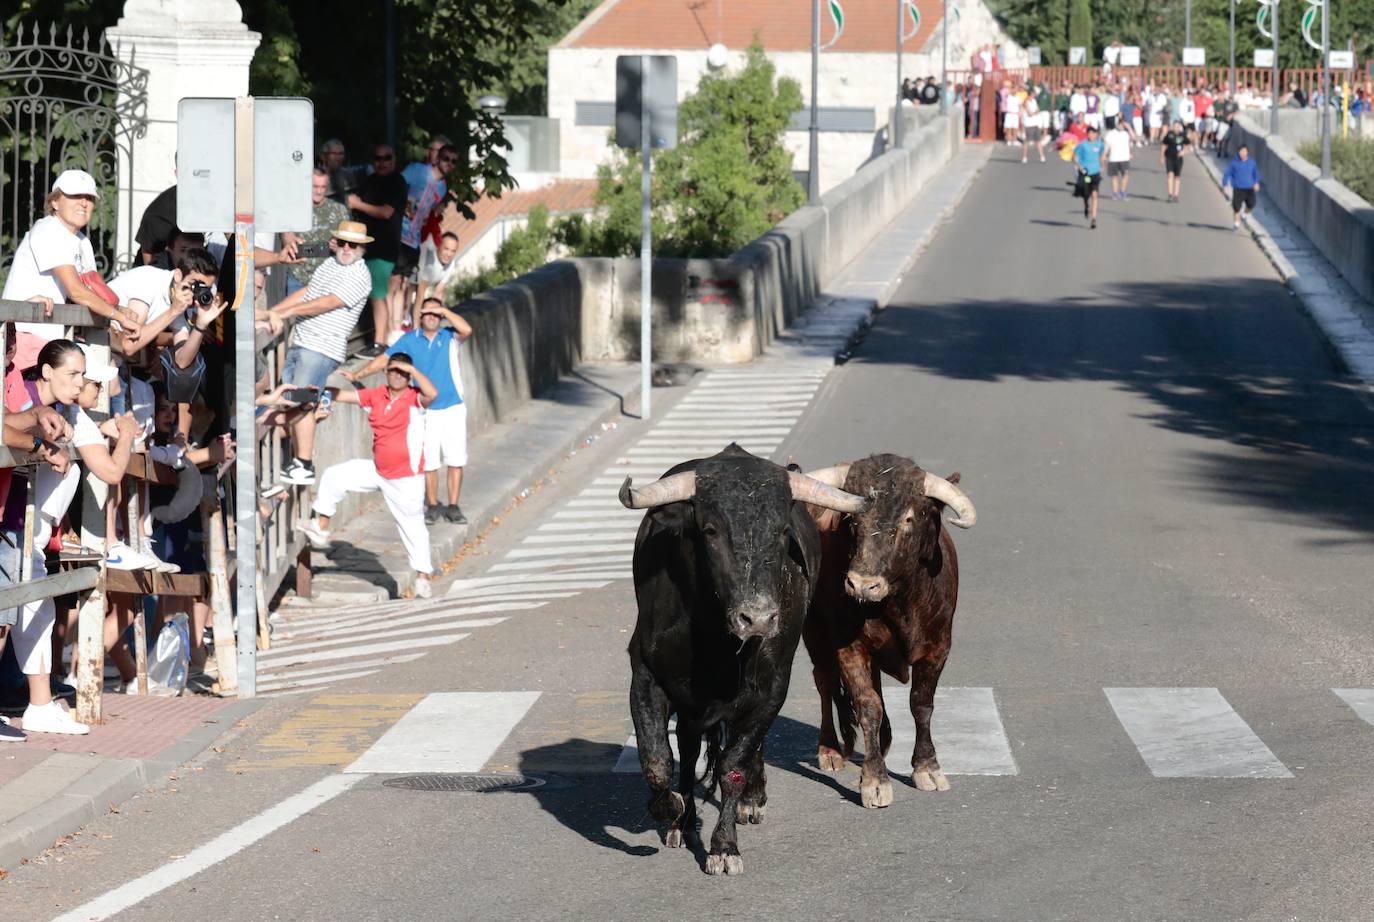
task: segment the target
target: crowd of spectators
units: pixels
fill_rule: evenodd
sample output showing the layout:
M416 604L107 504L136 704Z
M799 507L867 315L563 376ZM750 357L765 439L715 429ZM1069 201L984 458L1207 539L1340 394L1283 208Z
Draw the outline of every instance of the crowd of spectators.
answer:
M175 184L157 196L141 215L131 267L103 277L85 230L104 191L86 171L66 170L56 177L42 210L17 247L3 287L3 300L33 303L45 322L6 323L4 444L18 454L18 466L0 468L0 582L14 584L28 571L36 578L72 562L104 561L109 569L197 574L207 570L203 512L226 500L218 479L236 457L234 422L235 245L232 233L187 232L177 224ZM441 228L446 173L458 156L446 138L435 138L422 158L398 170L394 148L376 144L367 167L350 166L338 140L324 143L311 179L312 227L301 232L254 238L255 290L240 300L252 308L258 343L257 439L274 426L287 435L281 486L263 485L260 513L287 487L304 489L300 508L311 507L315 450L336 404L359 405L375 431L374 454L326 471L312 507L326 517L346 491L382 491L418 575L417 594L429 594L428 527L441 521L465 523L459 502L467 443L459 349L473 329L442 300L456 264L458 239ZM0 710L22 711L22 729L0 716L0 741L21 741L27 733L85 734L68 707L74 681L67 668L77 615L76 596L59 596L0 611ZM129 627L140 610L150 616L150 636L176 611L188 610L191 674L210 668L206 644L211 602L203 594L155 597L108 591L105 630L107 656L120 673L114 691L134 690L135 670ZM84 471L107 485L116 532L83 547L81 480ZM56 304L81 305L108 334L110 360L103 360L89 326L63 327L52 314ZM264 351L284 336L288 345L279 380L269 380ZM327 517L297 523L311 545L328 546ZM358 382L385 367L384 385L361 389ZM25 519L32 492L33 530L26 539ZM282 284L267 286L267 273L281 273ZM441 467L446 468L445 495L439 493ZM285 291L273 304L264 292ZM141 506L126 502L137 491Z

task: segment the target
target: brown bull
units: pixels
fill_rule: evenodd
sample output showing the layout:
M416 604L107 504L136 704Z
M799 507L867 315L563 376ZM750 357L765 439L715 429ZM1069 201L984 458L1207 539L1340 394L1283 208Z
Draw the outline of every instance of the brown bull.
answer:
M957 558L952 538L941 522L944 509L952 509L951 524L968 529L977 519L973 504L958 487L959 473L943 479L898 456L885 454L811 473L811 477L871 500L864 511L845 514L808 506L823 538L820 581L805 623L803 638L810 656L822 711L818 756L821 769L838 772L853 752L856 725L863 730L865 756L859 786L864 807L888 807L894 795L884 760L893 736L882 700L880 671L910 685L910 705L916 726L912 781L922 791L949 790L949 783L940 768L930 730L936 686L949 653L958 586ZM839 738L831 706L839 715Z

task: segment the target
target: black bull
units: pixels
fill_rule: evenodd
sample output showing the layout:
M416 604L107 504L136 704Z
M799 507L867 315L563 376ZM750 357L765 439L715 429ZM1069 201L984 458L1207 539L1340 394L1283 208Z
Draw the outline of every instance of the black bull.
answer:
M695 767L705 737L708 751L708 783L721 789L721 813L710 842L706 872L738 874L744 869L736 838L735 822L762 822L766 800L762 742L786 698L791 667L819 570L821 539L801 500L850 512L862 507L862 499L789 471L732 445L711 458L678 464L657 482L637 491L622 486L620 501L631 508L649 508L637 535L633 567L639 617L629 647L632 670L630 702L642 771L650 789L649 810L655 820L668 825L666 843L673 848L696 836ZM670 714L676 714L680 769L676 792L673 788L673 757L668 738Z

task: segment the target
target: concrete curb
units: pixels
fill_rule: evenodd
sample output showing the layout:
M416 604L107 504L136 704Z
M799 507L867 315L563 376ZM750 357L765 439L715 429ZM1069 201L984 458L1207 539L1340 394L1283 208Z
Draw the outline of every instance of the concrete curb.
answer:
M121 803L140 791L163 782L173 770L201 753L241 720L267 703L266 698L233 702L215 713L211 719L215 721L194 728L181 740L150 759L106 759L71 785L61 794L6 823L0 831L0 868L12 867L52 846L59 837L71 834L108 812L110 805Z
M1247 230L1297 300L1303 313L1310 318L1321 334L1328 352L1340 369L1369 385L1374 385L1374 335L1353 305L1362 304L1367 315L1374 311L1348 284L1292 222L1270 201L1261 206L1278 212L1276 219L1288 224L1284 231L1290 238L1299 241L1305 251L1301 258L1315 266L1323 265L1330 271L1305 273L1295 266L1263 221L1253 214L1249 220ZM1221 194L1221 169L1213 157L1197 152L1196 157Z

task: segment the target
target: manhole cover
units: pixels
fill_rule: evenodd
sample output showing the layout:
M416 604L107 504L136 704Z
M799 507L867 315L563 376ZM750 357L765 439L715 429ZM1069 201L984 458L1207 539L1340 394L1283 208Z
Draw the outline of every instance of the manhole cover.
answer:
M385 787L428 792L488 793L508 791L524 791L543 786L546 782L540 778L514 773L473 773L469 774L426 774L388 778L382 782Z

